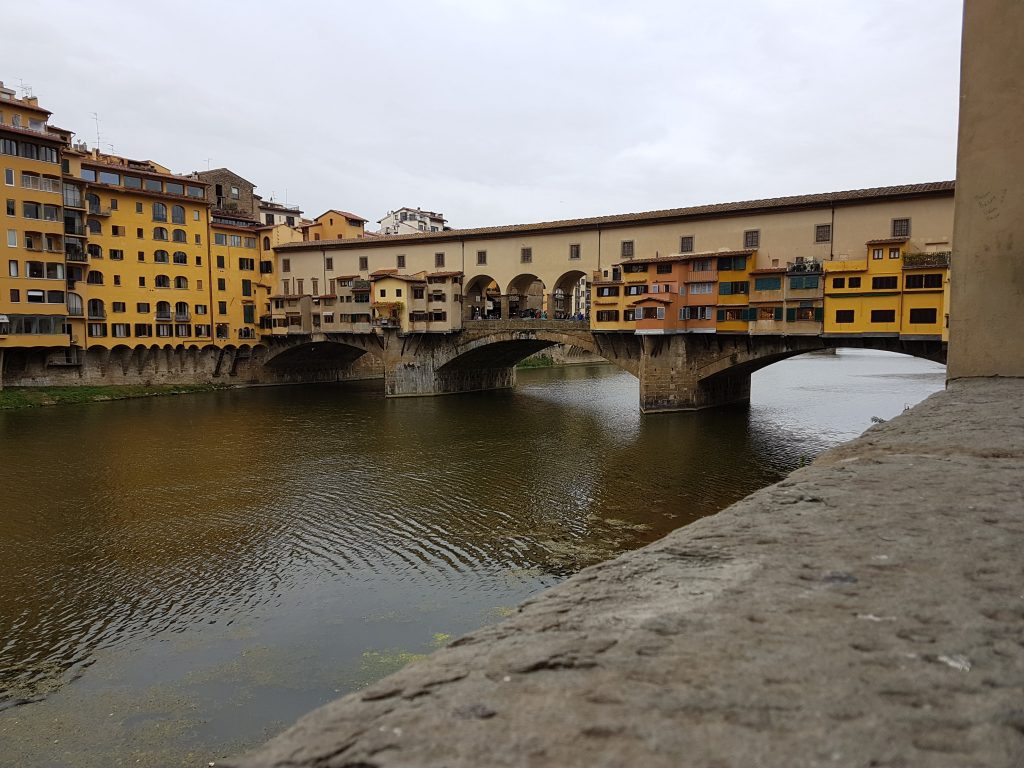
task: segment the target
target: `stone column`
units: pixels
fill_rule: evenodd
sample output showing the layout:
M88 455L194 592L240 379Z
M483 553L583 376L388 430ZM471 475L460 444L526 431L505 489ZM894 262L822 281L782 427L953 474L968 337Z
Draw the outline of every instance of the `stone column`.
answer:
M1024 24L1024 3L1019 0L965 0L962 46L960 114L950 307L949 379L984 376L1024 377L1024 335L1020 334L1024 309L1024 85L1024 46L1020 40Z

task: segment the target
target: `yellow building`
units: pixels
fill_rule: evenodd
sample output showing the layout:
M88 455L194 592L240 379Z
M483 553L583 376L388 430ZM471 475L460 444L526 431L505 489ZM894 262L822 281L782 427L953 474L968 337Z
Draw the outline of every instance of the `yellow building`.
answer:
M824 334L829 335L852 335L901 337L911 339L943 339L945 334L949 259L948 240L918 241L911 238L911 219L893 219L890 237L866 240L864 258L832 261L824 264L826 282Z
M68 347L70 340L65 323L68 311L66 275L61 152L70 138L69 132L48 125L50 112L40 107L34 97L19 98L0 82L0 169L4 201L2 235L4 257L0 281L0 351L14 347Z
M88 264L83 295L87 322L86 338L87 346L111 349L119 345L204 345L212 341L208 252L209 218L205 184L192 178L175 175L153 161L138 161L94 151L80 159L80 178L86 182L85 210Z
M259 335L261 309L266 307L272 286L273 266L260 256L258 222L224 213L214 212L210 226L211 252L211 277L213 285L212 309L213 313L214 337L218 345L256 340Z
M355 214L335 209L331 209L317 217L310 223L300 224L299 228L303 231L303 240L312 241L321 241L338 240L363 237L365 233L365 225L367 220Z

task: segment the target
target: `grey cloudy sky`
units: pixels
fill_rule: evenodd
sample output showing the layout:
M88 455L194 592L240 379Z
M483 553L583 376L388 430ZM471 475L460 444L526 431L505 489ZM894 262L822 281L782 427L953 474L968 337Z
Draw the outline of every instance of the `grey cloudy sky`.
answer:
M443 0L414 2L69 1L5 7L0 35L0 80L28 83L58 124L94 144L93 111L99 114L102 139L126 157L154 159L180 173L225 165L258 185L261 195L300 204L310 216L332 207L353 211L373 221L402 204L443 211L455 227L527 222L783 195L954 178L961 0L784 0L768 1Z

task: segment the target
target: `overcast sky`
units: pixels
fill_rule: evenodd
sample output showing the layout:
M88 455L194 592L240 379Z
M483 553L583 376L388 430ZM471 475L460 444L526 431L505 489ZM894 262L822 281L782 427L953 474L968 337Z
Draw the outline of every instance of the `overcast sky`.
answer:
M336 207L375 221L403 204L443 212L454 227L507 224L954 178L961 0L799 0L755 1L447 0L412 2L279 2L70 0L5 6L0 37L0 77L10 86L29 84L56 124L95 144L94 111L100 118L101 149L140 159L153 159L179 173L225 165L256 184L261 195L301 205L308 216Z

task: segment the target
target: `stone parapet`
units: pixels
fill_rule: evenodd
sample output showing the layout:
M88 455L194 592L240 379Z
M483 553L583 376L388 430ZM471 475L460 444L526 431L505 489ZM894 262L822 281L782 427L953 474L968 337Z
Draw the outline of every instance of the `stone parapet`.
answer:
M514 618L467 635L422 661L306 716L274 740L228 766L375 766L535 766L975 766L1015 765L1024 753L1024 446L1024 380L965 380L775 484L650 546L591 568L520 606Z

